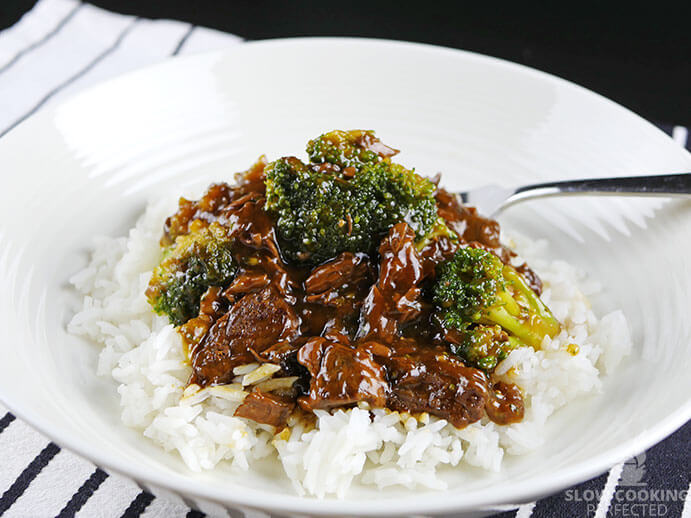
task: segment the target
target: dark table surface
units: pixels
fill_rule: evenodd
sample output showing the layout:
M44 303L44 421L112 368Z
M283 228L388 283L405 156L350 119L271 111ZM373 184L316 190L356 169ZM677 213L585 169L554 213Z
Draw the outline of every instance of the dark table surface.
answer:
M191 0L92 0L93 4L113 11L153 18L173 18L233 33L248 39L319 35L324 36L360 36L424 42L469 50L518 62L568 79L614 100L652 121L691 126L691 32L688 26L691 13L691 2L648 2L642 7L631 1L624 9L619 3L598 3L590 7L581 3L570 6L564 2L531 6L525 3L459 2L329 2L308 0L298 2ZM0 28L8 27L33 6L36 0L1 0L0 5Z

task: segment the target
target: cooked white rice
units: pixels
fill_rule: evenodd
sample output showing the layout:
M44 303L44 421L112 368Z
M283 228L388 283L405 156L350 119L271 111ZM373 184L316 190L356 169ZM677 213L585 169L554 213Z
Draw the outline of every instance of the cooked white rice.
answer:
M542 298L565 327L555 339L546 337L539 352L527 347L514 350L496 369L497 374L521 387L527 408L523 422L502 427L486 419L459 430L440 418L361 408L317 413L317 427L306 431L300 422L275 437L273 428L232 415L246 394L242 387L258 383L272 383L270 370L255 371L257 364L236 369L237 381L230 385L200 390L194 386L185 389L191 370L184 357L181 338L166 318L153 313L144 294L152 270L160 259L159 239L164 218L173 210L169 204L151 205L126 238L97 238L89 266L71 279L72 284L84 296L82 309L70 321L68 331L91 339L103 347L98 363L97 375L110 376L117 382L124 425L135 428L168 451L176 451L192 471L211 470L221 461L241 470L250 470L255 459L273 456L278 459L299 495L343 497L353 481L383 487L394 485L440 489L447 487L436 471L443 465L480 467L490 471L499 471L505 454L518 456L541 446L545 421L554 411L575 398L601 390L600 373L609 373L630 350L631 344L627 323L621 311L615 311L598 320L585 297L598 290L596 285L584 282L583 274L564 261L546 262L546 242L514 238L516 248L542 278L545 286Z

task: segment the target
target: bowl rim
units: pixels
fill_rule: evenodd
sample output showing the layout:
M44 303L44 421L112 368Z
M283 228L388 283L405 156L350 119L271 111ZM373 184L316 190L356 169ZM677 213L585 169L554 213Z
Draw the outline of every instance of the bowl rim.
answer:
M320 499L275 493L242 486L242 492L226 492L222 494L206 487L204 483L181 474L172 478L154 469L125 463L114 453L90 443L79 443L61 430L51 430L50 425L33 409L15 405L0 384L0 400L16 416L56 443L105 469L142 483L230 506L237 506L286 513L307 513L324 516L348 514L366 514L372 516L396 516L402 514L505 510L587 480L606 471L612 466L643 451L667 437L691 419L691 397L675 411L649 427L642 433L601 455L558 470L539 487L535 487L534 481L513 481L501 496L491 495L491 488L482 488L469 495L451 493L447 491L427 492L412 497L392 498L370 501L327 498ZM248 48L285 46L342 45L362 45L404 50L411 49L478 61L577 91L608 105L640 124L647 126L650 135L659 134L669 137L649 122L630 110L603 96L565 79L530 67L502 59L468 51L430 44L383 39L348 37L300 37L296 38L280 38L246 42L226 49L185 56L171 57L159 63L122 74L84 89L69 97L73 99L117 81L155 74L158 69L241 52ZM8 145L29 127L41 123L66 100L39 111L10 131L0 141L0 148Z

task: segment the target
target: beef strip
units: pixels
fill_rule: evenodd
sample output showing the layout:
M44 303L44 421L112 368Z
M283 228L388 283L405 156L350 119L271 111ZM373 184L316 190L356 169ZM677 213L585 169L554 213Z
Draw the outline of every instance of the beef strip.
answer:
M449 355L441 348L422 348L414 347L404 355L399 350L398 355L386 360L391 386L391 391L387 403L388 407L399 411L418 412L426 412L447 420L457 427L461 428L484 417L486 402L488 398L487 378L483 372L466 366L458 359Z
M383 367L376 362L371 353L363 349L357 349L320 337L316 337L307 342L298 352L298 361L310 372L311 378L308 396L299 397L298 402L304 410L326 409L351 405L360 402L366 402L375 407L383 407L386 402L388 388Z
M310 322L305 331L323 335L337 333L341 333L351 338L357 330L357 320L363 300L371 283L372 274L369 258L364 254L354 254L346 252L333 259L313 269L303 283L305 322Z
M218 217L218 221L223 227L227 228L229 237L233 237L246 246L256 250L266 250L273 256L279 256L273 225L273 220L264 209L265 199L253 192L244 197L244 201L232 204L225 208Z
M262 282L261 275L266 275L281 295L293 305L297 302L293 294L298 285L293 274L281 258L280 251L278 247L272 217L264 210L265 198L257 197L255 192L242 203L232 203L219 215L218 221L223 227L228 229L228 236L236 241L236 257L239 261L241 269L236 277L238 285L230 287L229 296L233 291L242 292L242 282L252 283L251 289L255 289Z
M249 271L245 270L239 274L223 292L223 296L231 300L235 298L235 296L258 291L268 286L271 280L268 274L260 271Z
M499 382L493 385L486 403L485 409L489 418L498 424L503 425L519 422L524 418L524 402L519 388L514 384Z
M357 137L356 141L357 145L365 149L376 153L383 158L389 158L399 153L399 150L390 147L386 145L378 138L369 132L363 132Z
M233 377L232 371L234 367L254 361L255 356L276 343L293 340L298 336L300 321L291 307L272 285L261 291L247 294L232 306L230 310L211 327L192 357L193 374L192 382L204 386L215 384L229 383Z
M265 155L261 155L258 159L248 170L235 174L236 183L240 192L257 192L263 195L266 190L264 180L265 182L265 175L264 171L268 162Z
M172 244L178 236L190 233L190 226L194 221L205 226L216 220L219 212L233 198L234 190L231 186L225 183L211 185L200 199L196 201L191 201L184 198L180 198L178 211L174 214L166 219L164 226L164 233L161 241L161 245L166 246Z
M404 221L392 227L387 236L382 242L379 249L380 259L379 279L372 287L364 302L361 314L361 324L357 335L359 339L366 340L375 338L386 343L391 343L397 338L399 325L412 320L419 316L421 308L419 284L423 277L422 261L415 246L415 234Z
M333 303L333 299L347 291L351 287L355 287L369 276L369 268L368 259L365 254L355 254L344 252L336 258L315 268L304 282L304 290L308 295L307 300L311 302ZM337 296L331 296L334 292Z
M188 234L195 226L207 226L217 220L222 211L234 203L244 204L248 199L262 198L265 192L264 177L263 171L267 160L262 156L250 169L236 175L238 181L236 187L225 183L212 184L198 201L191 201L180 197L178 211L165 220L163 237L161 239L161 246L167 246L172 244L177 236Z
M250 419L256 422L273 426L279 428L284 427L295 406L295 401L292 399L256 390L247 395L242 403L235 411L234 416Z

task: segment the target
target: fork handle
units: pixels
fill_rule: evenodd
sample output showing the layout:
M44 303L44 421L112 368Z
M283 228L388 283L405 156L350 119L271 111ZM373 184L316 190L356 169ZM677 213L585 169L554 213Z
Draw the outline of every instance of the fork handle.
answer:
M508 204L524 199L569 194L586 193L608 195L617 194L651 196L668 195L691 195L691 173L626 177L620 177L601 179L584 179L542 183L519 187L509 199Z

